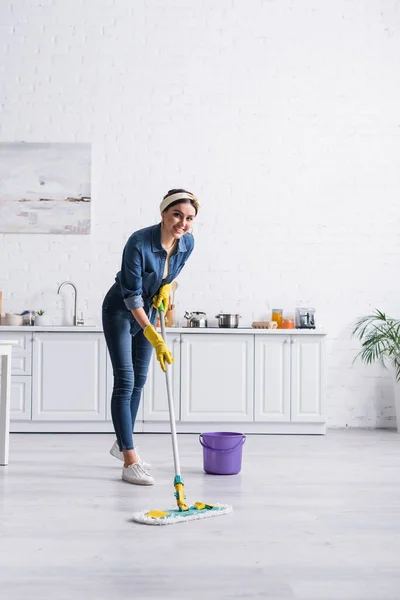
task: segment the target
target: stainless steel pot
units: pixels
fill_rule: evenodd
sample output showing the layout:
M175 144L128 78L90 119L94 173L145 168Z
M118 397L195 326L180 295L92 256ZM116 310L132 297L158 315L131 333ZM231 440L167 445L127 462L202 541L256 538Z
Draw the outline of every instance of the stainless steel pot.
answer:
M190 327L199 327L203 328L207 327L207 324L206 313L202 312L192 312L190 313L186 311L183 316L188 320L187 326Z
M222 314L215 315L218 320L218 326L221 328L237 328L239 324L240 315L238 314L226 314L222 313Z

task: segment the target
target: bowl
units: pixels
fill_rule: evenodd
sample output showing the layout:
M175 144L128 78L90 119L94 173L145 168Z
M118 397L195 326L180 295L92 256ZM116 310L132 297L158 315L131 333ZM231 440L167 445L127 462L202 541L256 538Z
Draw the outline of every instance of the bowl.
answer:
M6 313L5 316L5 323L3 324L10 326L22 326L23 324L23 318L21 315L10 313Z

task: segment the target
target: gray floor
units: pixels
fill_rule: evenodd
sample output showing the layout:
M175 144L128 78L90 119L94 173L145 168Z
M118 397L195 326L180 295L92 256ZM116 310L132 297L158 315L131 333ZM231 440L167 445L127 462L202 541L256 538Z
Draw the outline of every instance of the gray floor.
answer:
M200 501L231 503L235 509L231 515L165 527L152 527L130 523L130 514L148 508L168 508L174 505L171 447L169 435L143 435L135 437L144 458L153 463L156 484L153 488L133 486L120 481L120 463L107 453L114 436L104 434L92 435L15 434L11 436L11 465L0 470L0 596L6 600L69 599L96 600L162 598L256 598L395 600L400 600L400 435L394 432L376 431L331 431L324 437L300 436L249 436L245 445L242 473L236 476L211 476L203 473L201 449L196 435L179 435L186 494L189 502Z

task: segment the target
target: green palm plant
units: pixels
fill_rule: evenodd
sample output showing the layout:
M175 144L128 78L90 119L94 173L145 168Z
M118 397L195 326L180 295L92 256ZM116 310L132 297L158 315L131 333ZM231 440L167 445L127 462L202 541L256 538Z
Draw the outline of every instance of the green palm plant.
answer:
M352 335L357 337L362 342L360 351L354 359L360 358L364 363L369 364L378 361L386 368L388 362L395 370L396 381L400 383L400 320L389 317L383 312L376 310L374 314L362 317L356 321Z

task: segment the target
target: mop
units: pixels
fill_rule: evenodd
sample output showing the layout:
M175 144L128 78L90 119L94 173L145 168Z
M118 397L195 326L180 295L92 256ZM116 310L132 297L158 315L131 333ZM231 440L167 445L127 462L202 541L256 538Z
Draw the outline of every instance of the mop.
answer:
M139 523L151 525L164 525L224 515L232 511L232 507L229 505L216 503L214 504L207 504L200 502L196 502L190 506L185 503L184 483L181 476L179 453L178 448L172 388L169 370L169 365L165 362L166 372L165 371L171 432L174 462L175 472L174 485L177 508L162 510L152 510L145 512L140 512L133 515L132 520ZM164 308L162 305L159 310L162 337L166 343L164 312Z

